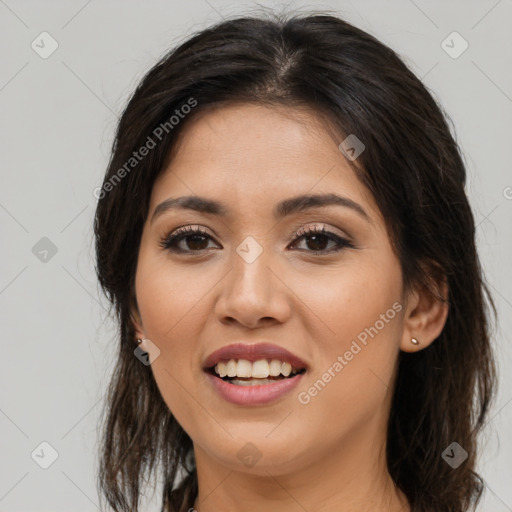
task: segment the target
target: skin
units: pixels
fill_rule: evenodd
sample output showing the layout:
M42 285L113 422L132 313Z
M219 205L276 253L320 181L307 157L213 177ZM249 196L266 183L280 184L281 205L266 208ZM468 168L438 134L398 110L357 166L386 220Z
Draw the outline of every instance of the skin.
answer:
M137 307L132 310L137 337L148 339L161 350L151 367L164 401L193 442L198 471L199 495L194 507L201 512L250 510L260 512L411 510L403 494L395 487L387 471L385 456L386 428L399 350L414 351L424 349L440 334L446 319L447 307L419 289L404 293L400 263L392 250L385 223L371 194L356 176L341 151L323 119L309 110L234 104L205 112L187 124L168 166L154 184L147 222L143 231L136 276ZM240 406L226 402L215 391L201 368L204 360L214 350L237 341L275 343L298 355L311 366L298 388L269 406ZM334 193L355 200L367 213L369 222L348 207L332 205L294 213L277 222L271 211L278 202L304 193ZM376 323L397 302L402 309L380 329L307 405L299 401L298 394L308 390L351 346L358 334ZM151 221L154 210L163 200L195 194L222 202L230 213L223 217L181 209L167 211ZM199 244L188 238L178 244L187 253L181 254L162 248L161 241L180 226L201 227L209 236ZM317 252L338 247L330 238L293 237L298 228L317 226L349 240L356 246L321 255ZM247 263L235 250L248 235L256 239L263 251L253 263ZM260 459L249 468L236 454L250 441ZM418 347L411 343L412 336L421 341ZM148 341L142 343L151 352Z

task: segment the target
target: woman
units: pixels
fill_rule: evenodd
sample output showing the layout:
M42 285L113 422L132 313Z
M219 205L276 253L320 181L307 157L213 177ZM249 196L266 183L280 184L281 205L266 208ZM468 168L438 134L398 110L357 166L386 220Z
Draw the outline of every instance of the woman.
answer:
M115 511L136 511L144 479L164 478L162 511L264 510L285 511L468 511L477 504L483 483L475 471L477 435L484 423L494 388L494 367L489 341L489 309L495 307L484 283L475 244L473 216L464 191L466 172L460 153L439 106L397 55L372 36L333 16L313 15L284 19L243 18L226 21L194 36L163 58L142 80L121 117L110 163L99 196L95 225L98 278L117 314L120 327L118 359L107 402L98 485Z

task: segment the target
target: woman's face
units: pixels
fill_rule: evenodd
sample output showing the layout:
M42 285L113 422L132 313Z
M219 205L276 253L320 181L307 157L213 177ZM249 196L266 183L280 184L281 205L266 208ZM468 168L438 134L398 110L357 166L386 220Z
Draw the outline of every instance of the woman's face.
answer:
M370 460L383 447L397 357L405 332L401 268L391 246L383 219L370 192L359 182L339 147L326 130L320 118L304 110L294 111L244 104L212 110L187 125L175 156L153 187L147 223L144 227L136 274L137 334L151 354L153 344L161 351L150 366L161 393L171 412L193 441L197 461L258 474L269 470L274 475L329 464L329 460ZM215 376L204 368L212 353L233 344L242 344L242 352L220 353L221 362L234 359L224 371L239 371L238 384ZM286 370L289 361L299 371L293 378L281 376L251 389L244 372L262 376L273 369ZM194 196L219 205L215 207L199 202L165 207L165 200ZM344 198L324 205L315 200L294 201L301 196L327 196ZM248 346L262 343L275 345L274 349L251 352ZM283 348L298 359L279 353ZM182 238L169 240L178 231Z

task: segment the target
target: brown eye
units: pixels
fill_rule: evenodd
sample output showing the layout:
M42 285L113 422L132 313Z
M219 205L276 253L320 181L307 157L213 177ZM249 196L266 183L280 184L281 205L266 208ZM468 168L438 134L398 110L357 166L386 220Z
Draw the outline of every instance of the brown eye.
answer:
M161 247L169 251L181 253L205 251L208 247L208 244L212 239L207 232L199 228L194 228L189 226L185 228L181 228L167 236L160 242Z
M315 252L321 254L338 252L339 251L346 247L356 248L346 239L326 230L325 227L320 228L316 227L299 230L295 235L295 244L302 239L306 242L307 252ZM334 248L327 249L329 242L334 242Z

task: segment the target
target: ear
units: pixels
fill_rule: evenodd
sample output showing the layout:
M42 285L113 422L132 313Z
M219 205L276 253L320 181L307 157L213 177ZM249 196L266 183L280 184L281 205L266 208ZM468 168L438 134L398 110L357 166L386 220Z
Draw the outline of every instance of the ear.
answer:
M133 297L131 302L130 309L130 319L133 325L136 339L145 339L146 335L145 336L145 331L140 314L136 301L135 297Z
M415 352L427 347L440 335L445 325L448 314L449 306L448 299L449 291L446 276L436 265L430 265L430 271L425 272L426 279L415 287L407 296L404 318L404 326L400 349L406 352ZM411 341L414 337L416 344Z

